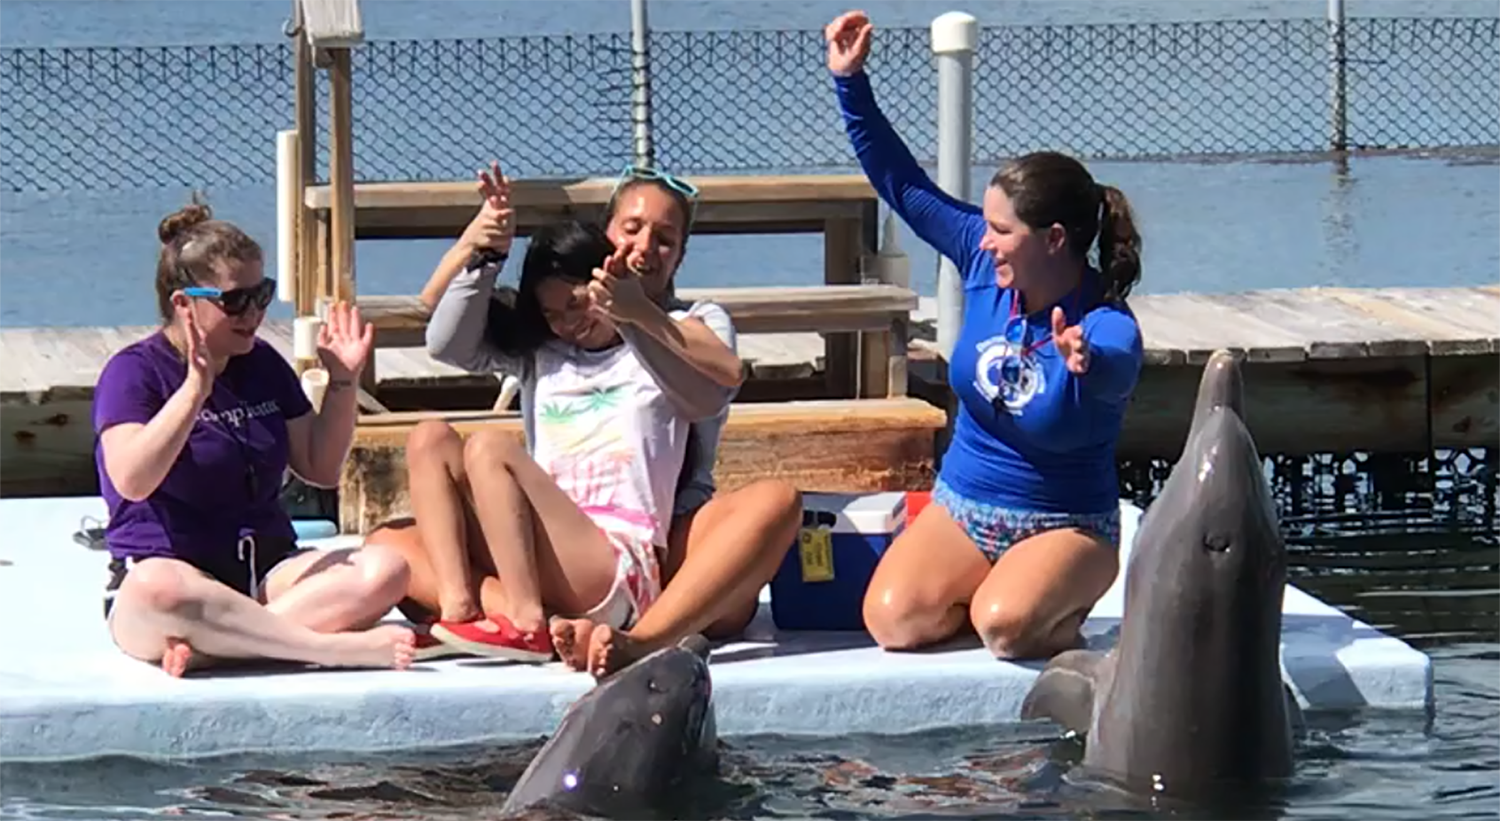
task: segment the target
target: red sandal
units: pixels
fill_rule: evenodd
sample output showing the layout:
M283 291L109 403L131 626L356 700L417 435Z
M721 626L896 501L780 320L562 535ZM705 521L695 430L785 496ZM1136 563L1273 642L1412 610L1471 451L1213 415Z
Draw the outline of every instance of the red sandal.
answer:
M522 633L502 614L470 622L438 621L431 626L431 635L445 644L475 655L524 662L544 663L551 660L556 656L550 633L546 626L532 633Z

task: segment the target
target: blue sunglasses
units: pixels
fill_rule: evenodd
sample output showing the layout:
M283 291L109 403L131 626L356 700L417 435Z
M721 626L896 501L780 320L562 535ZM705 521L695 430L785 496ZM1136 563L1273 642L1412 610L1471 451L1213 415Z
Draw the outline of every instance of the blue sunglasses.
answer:
M206 299L214 302L229 316L234 317L246 313L252 306L259 310L265 310L276 295L277 284L275 278L265 278L255 286L224 291L218 288L203 286L193 286L182 289L183 293L189 297Z
M660 182L669 188L681 194L687 199L689 207L688 216L690 223L694 217L700 191L692 184L667 172L646 166L631 164L626 166L616 184L611 199L616 196L626 183L636 180L647 180Z

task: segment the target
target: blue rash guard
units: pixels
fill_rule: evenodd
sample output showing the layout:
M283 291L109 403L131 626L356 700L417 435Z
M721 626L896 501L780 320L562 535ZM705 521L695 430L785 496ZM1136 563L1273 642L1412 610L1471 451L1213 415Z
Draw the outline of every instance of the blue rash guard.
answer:
M921 168L876 104L866 73L834 78L846 129L861 166L880 197L924 241L953 262L962 276L965 302L962 323L949 366L949 383L959 402L951 442L938 477L961 497L991 505L1025 511L1079 514L1108 513L1119 506L1115 448L1124 412L1142 365L1143 349L1139 326L1127 307L1099 300L1104 288L1098 271L1089 267L1078 289L1061 300L1068 326L1080 324L1089 346L1090 367L1083 376L1070 373L1051 339L1052 305L1030 307L1024 346L1031 351L1017 389L1001 396L999 366L1011 348L1003 333L1018 294L997 285L992 258L977 247L987 227L981 209L943 193Z

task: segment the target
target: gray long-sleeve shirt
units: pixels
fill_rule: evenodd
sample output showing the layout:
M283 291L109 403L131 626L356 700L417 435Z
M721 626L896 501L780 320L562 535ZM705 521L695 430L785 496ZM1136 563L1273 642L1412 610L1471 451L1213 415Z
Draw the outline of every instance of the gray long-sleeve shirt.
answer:
M474 373L497 372L515 376L521 383L521 410L528 444L535 440L534 421L535 376L530 357L509 356L495 347L486 337L488 310L501 264L492 264L458 273L434 308L426 332L426 351L436 360ZM713 475L719 441L736 389L724 387L703 374L684 368L662 369L663 357L676 356L658 342L634 327L621 326L621 335L665 393L692 422L689 435L694 439L694 461L688 468L691 473L674 498L674 517L695 510L711 498L716 488ZM728 312L714 302L700 301L688 304L677 301L667 307L672 318L694 317L704 322L731 350L737 350L737 336Z

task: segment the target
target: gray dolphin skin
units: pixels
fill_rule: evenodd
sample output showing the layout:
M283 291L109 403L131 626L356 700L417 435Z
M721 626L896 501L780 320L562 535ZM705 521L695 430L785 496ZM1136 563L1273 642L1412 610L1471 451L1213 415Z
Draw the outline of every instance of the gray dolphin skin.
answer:
M1023 702L1022 719L1047 718L1086 738L1082 768L1133 793L1192 801L1222 797L1225 786L1263 786L1293 774L1293 724L1301 715L1280 673L1280 640L1288 557L1261 458L1243 419L1243 394L1238 355L1216 350L1204 370L1185 447L1160 494L1143 513L1126 572L1123 617L1116 646L1108 652L1069 650L1050 660Z
M709 645L703 637L693 634L672 647L661 649L603 679L568 708L557 729L522 774L502 808L502 813L544 806L604 818L644 818L664 815L690 780L717 772L717 734L708 661Z

